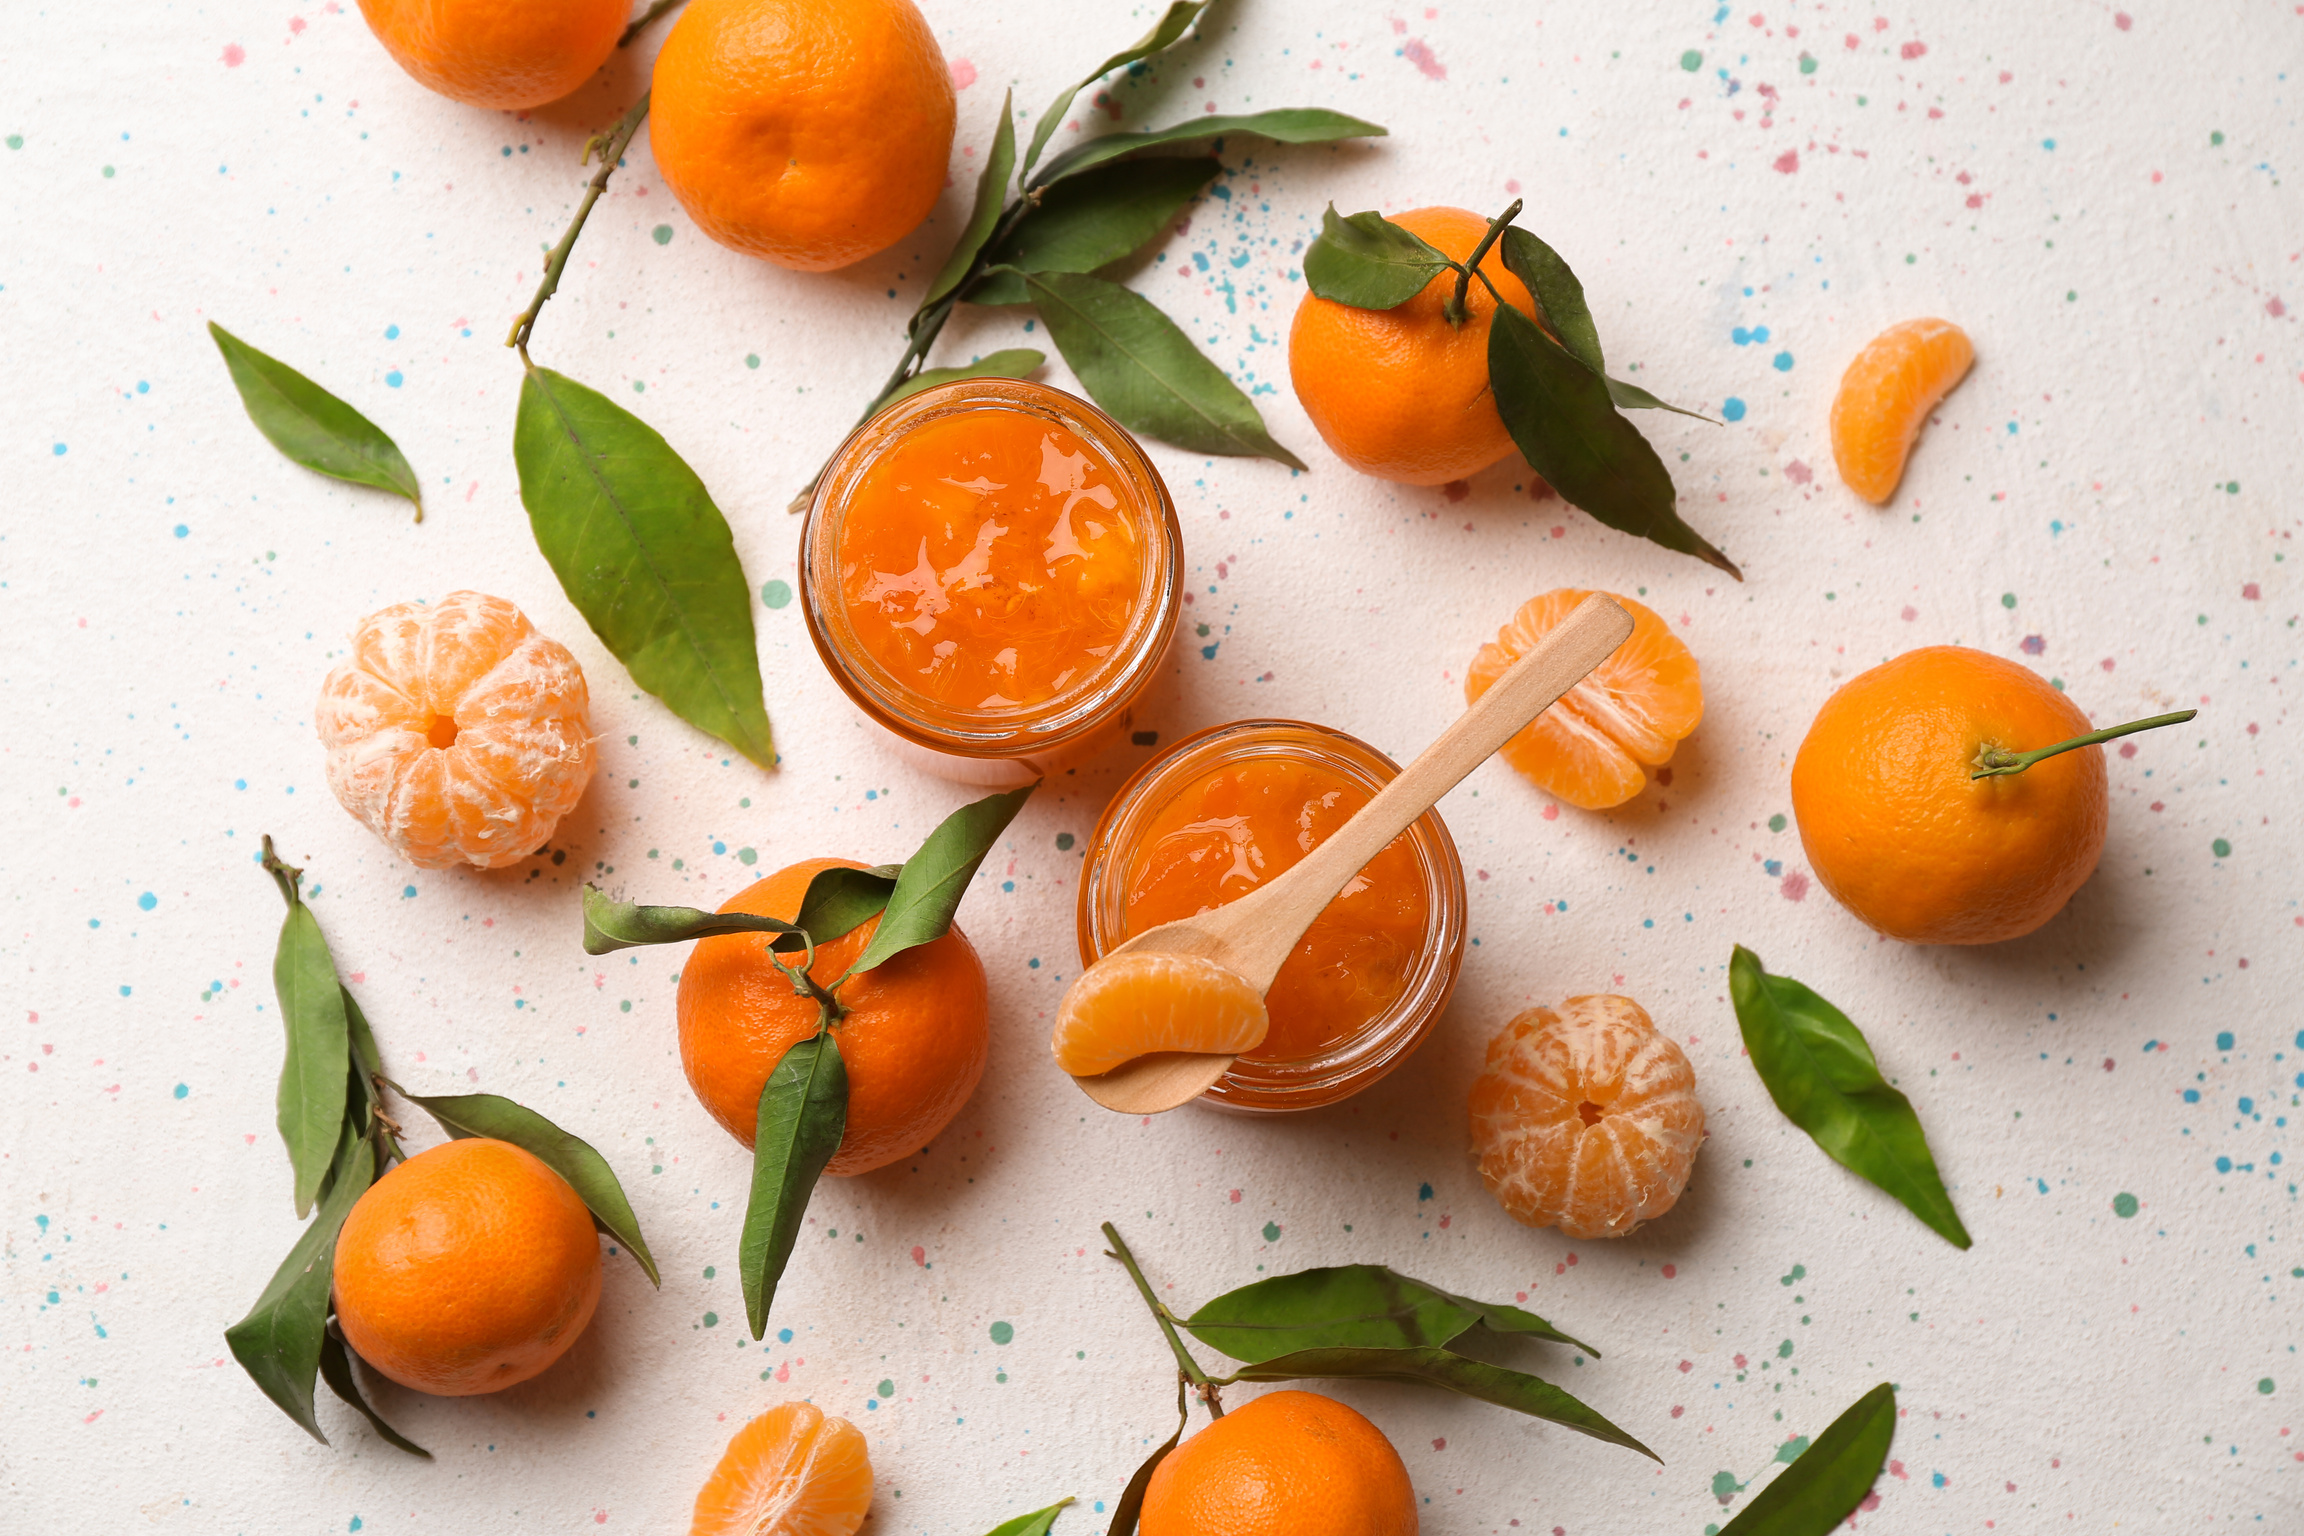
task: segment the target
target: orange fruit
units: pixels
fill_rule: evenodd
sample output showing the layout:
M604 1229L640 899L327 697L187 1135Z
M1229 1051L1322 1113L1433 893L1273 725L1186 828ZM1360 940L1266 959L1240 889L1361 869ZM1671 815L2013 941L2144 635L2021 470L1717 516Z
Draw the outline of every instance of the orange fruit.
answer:
M1374 1424L1350 1407L1317 1393L1288 1390L1263 1395L1213 1421L1162 1459L1147 1486L1140 1513L1140 1536L1414 1536L1419 1527L1414 1493L1401 1457Z
M719 244L801 271L842 267L897 242L925 218L944 187L956 120L951 74L927 22L910 0L689 0L654 63L650 129L654 159L666 182L700 229Z
M872 1476L864 1437L847 1419L827 1416L809 1402L792 1402L775 1407L749 1421L734 1437L697 1497L690 1536L853 1536L863 1522L871 1500Z
M956 925L938 940L907 950L843 984L836 995L849 1012L834 1030L850 1086L844 1135L827 1171L839 1175L862 1174L915 1152L939 1134L966 1102L982 1075L988 1055L988 990L984 969L973 947ZM681 973L676 1005L682 1060L692 1088L708 1112L748 1148L755 1140L758 1099L777 1061L792 1044L817 1033L820 1010L773 965L765 935L723 935L698 941ZM851 861L820 859L795 864L752 884L718 909L792 920L816 872ZM877 917L818 949L811 975L828 988L863 950L880 922Z
M569 94L596 72L612 53L627 22L628 0L360 0L360 8L373 33L407 74L429 89L475 107L516 110L539 106Z
M534 1155L507 1142L476 1137L443 1143L397 1165L358 1199L339 1232L333 1260L334 1307L346 1342L369 1365L403 1386L438 1395L461 1396L491 1392L528 1380L552 1365L588 1326L600 1297L602 1261L591 1213L568 1182Z
M1586 810L1613 808L1635 797L1646 784L1646 770L1669 762L1679 742L1693 732L1703 716L1703 697L1698 665L1690 651L1652 610L1631 598L1611 594L1634 618L1634 632L1617 651L1505 745L1501 754L1513 768L1555 797ZM1530 599L1474 658L1464 683L1467 701L1477 700L1512 664L1589 595L1582 589L1559 589Z
M1883 332L1866 345L1844 373L1831 412L1831 434L1836 463L1844 483L1870 503L1883 505L1893 496L1918 433L1935 407L1964 377L1973 363L1974 347L1965 333L1949 321L1930 318L1903 322Z
M1319 435L1343 461L1364 473L1406 484L1437 485L1465 478L1509 455L1515 445L1495 406L1488 376L1487 347L1496 301L1477 278L1468 286L1464 321L1451 325L1444 312L1459 275L1451 269L1432 279L1420 293L1390 311L1368 311L1307 293L1293 318L1289 346L1290 379ZM1466 210L1435 206L1393 216L1392 220L1461 263L1487 232L1488 221ZM1479 268L1511 304L1533 318L1537 311L1530 295L1492 246Z
M1682 1049L1659 1031L1637 1002L1622 996L1588 995L1568 998L1557 1010L1538 1006L1513 1018L1493 1037L1470 1095L1471 1146L1484 1182L1508 1215L1527 1226L1551 1226L1576 1239L1625 1236L1671 1208L1684 1190L1705 1131L1704 1109L1695 1096L1693 1069Z
M1977 650L1934 645L1909 652L1851 679L1827 700L1800 746L1791 773L1791 799L1804 850L1820 882L1854 915L1884 935L1916 943L1985 944L2030 933L2059 911L2097 866L2108 827L2108 789L2102 747L2091 745L2041 760L2017 774L1972 780L1979 753L1993 746L2024 752L2089 733L2092 723L2065 695L2024 666Z
M504 867L534 853L581 797L595 766L586 684L578 662L564 646L539 634L512 602L461 590L433 605L401 604L367 616L351 636L351 657L328 674L315 712L329 784L339 802L400 855L420 867Z
M1063 996L1051 1046L1059 1068L1075 1076L1100 1075L1140 1055L1156 1052L1246 1053L1264 1041L1270 1025L1264 995L1231 968L1206 958L1157 952L1111 954L1088 967Z

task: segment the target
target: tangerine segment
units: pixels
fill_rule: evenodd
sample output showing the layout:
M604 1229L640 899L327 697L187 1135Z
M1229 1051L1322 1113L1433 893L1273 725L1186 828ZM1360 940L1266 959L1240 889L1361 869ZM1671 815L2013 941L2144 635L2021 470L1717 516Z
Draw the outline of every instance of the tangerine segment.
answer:
M1961 328L1943 319L1923 318L1892 326L1868 343L1845 371L1831 412L1831 435L1836 462L1843 482L1871 504L1883 505L1893 496L1918 433L1935 407L1964 377L1974 361L1974 346Z
M1623 1237L1673 1206L1686 1184L1706 1126L1689 1059L1634 1000L1616 995L1570 997L1558 1010L1536 1007L1515 1017L1490 1041L1485 1066L1470 1092L1471 1145L1484 1182L1510 1216L1528 1226L1556 1226L1570 1238Z
M863 1522L871 1501L872 1477L864 1436L847 1419L827 1416L808 1402L791 1402L768 1410L739 1429L696 1499L690 1536L853 1536Z
M1630 598L1612 595L1634 617L1633 635L1614 653L1503 747L1502 756L1518 772L1561 800L1587 810L1607 809L1630 800L1646 785L1646 769L1668 763L1680 741L1693 732L1703 716L1700 670L1691 652L1652 610ZM1466 702L1474 701L1589 594L1580 589L1560 589L1530 599L1475 657L1466 677Z
M543 105L571 93L607 61L624 29L629 8L625 0L362 0L359 7L378 40L409 75L431 90L468 105L499 110L519 110Z
M530 1379L548 1368L580 1336L595 1311L603 1281L599 1244L589 1209L565 1179L534 1155L505 1141L471 1137L435 1146L397 1165L358 1199L339 1232L333 1258L334 1302L345 1340L370 1366L401 1385L440 1396L489 1393Z
M399 604L363 618L352 637L351 658L328 674L315 712L330 787L342 805L401 855L420 867L504 867L535 853L580 798L593 772L595 753L587 719L588 694L580 666L564 646L539 634L515 604L476 592L458 591L433 605Z
M1142 1055L1166 1051L1243 1055L1263 1042L1270 1025L1263 995L1247 980L1214 960L1165 952L1121 952L1094 963L1076 980L1063 999L1051 1044L1058 1067L1075 1077L1098 1076Z
M1370 791L1334 770L1299 758L1275 756L1232 761L1183 788L1151 818L1130 856L1126 894L1127 929L1132 934L1214 909L1248 895L1292 868L1369 802ZM1301 1061L1339 1046L1385 1015L1405 992L1426 943L1429 900L1421 866L1408 833L1380 851L1317 916L1280 968L1264 998L1271 1030L1250 1056L1261 1061Z

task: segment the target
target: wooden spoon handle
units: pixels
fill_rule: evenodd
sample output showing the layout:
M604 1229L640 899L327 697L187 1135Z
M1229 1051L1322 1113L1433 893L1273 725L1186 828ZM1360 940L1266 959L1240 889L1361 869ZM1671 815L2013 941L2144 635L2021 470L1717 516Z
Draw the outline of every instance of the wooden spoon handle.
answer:
M1621 646L1634 629L1629 613L1605 593L1592 593L1529 650L1423 752L1334 835L1257 896L1256 937L1240 946L1235 968L1260 988L1267 987L1301 935L1358 871L1459 782Z

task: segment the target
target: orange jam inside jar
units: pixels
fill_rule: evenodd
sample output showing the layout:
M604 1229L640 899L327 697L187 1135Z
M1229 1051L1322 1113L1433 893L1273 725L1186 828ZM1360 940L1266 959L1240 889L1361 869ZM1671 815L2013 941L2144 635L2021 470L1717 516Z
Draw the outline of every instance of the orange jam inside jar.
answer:
M1021 783L1086 755L1116 735L1167 652L1180 599L1177 528L1165 487L1133 438L1091 405L1045 386L1006 380L968 380L924 391L875 415L835 456L815 494L801 560L810 629L830 670L867 717L892 733L921 766L977 783Z
M1388 758L1348 735L1294 721L1246 721L1198 734L1147 766L1114 798L1088 847L1080 897L1080 938L1084 962L1091 962L1135 933L1237 900L1285 872L1332 834L1398 772ZM1464 943L1465 897L1460 864L1446 827L1430 812L1377 854L1315 920L1278 973L1266 998L1272 1026L1263 1045L1243 1056L1207 1096L1210 1103L1257 1112L1308 1108L1346 1098L1389 1072L1428 1035L1452 991Z

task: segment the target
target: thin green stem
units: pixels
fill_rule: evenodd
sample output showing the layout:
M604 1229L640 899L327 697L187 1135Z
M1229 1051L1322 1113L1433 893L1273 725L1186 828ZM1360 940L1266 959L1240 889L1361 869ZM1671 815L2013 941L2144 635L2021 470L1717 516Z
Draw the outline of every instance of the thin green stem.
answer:
M519 351L526 361L526 348L540 312L556 291L571 253L595 203L602 195L613 172L648 113L651 93L644 92L618 123L606 133L587 140L579 165L589 162L596 149L601 160L572 219L558 243L548 253L544 272L530 305L516 318L505 344Z
M958 290L916 315L906 349L898 364L858 418L857 425L869 420L889 395L905 383L933 344L958 301ZM806 511L824 474L832 463L829 456L788 504L788 513L797 514Z
M1516 199L1504 212L1491 221L1485 234L1464 263L1457 264L1458 277L1452 296L1444 307L1444 316L1451 325L1461 325L1467 316L1466 301L1472 275L1490 248L1522 210L1524 199Z
M2100 744L2130 734L2189 721L2196 716L2198 710L2186 710L2138 720L2080 736L2049 746L2020 753L1997 745L1984 745L1973 761L1972 780L2016 774L2045 759L2083 747Z
M820 1008L822 1027L828 1029L847 1016L848 1010L837 999L836 992L839 985L847 979L844 974L829 990L811 976L816 953L813 938L803 930L799 933L804 945L803 960L798 967L787 964L770 945L766 948L771 962L792 982L794 995L814 998Z
M642 31L659 18L683 4L686 0L657 0L639 17L631 22L619 39L617 46L620 49L630 44Z
M271 836L267 833L261 836L261 865L275 881L288 905L292 908L299 903L302 869L286 865L276 854Z
M1172 1315L1157 1299L1132 1254L1112 1223L1104 1222L1101 1229L1111 1247L1109 1255L1122 1263L1166 1338L1184 1377L1199 1388L1205 1389L1214 1384L1185 1348L1173 1324ZM1221 1406L1203 1391L1203 1398L1210 1402L1212 1414L1221 1417Z

